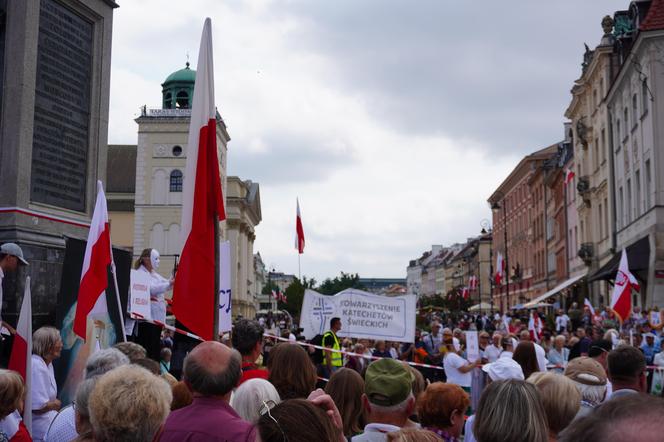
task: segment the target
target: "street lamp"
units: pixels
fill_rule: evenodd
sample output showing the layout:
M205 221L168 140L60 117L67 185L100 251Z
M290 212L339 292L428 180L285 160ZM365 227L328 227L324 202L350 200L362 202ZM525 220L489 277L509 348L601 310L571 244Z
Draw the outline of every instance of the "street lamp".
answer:
M509 309L509 300L510 302L509 293L509 261L508 257L507 234L507 222L506 211L505 196L502 192L498 191L493 194L497 197L496 200L491 203L491 207L492 211L496 212L502 208L503 216L503 228L505 260L506 276L507 283L506 284L506 296L507 306Z

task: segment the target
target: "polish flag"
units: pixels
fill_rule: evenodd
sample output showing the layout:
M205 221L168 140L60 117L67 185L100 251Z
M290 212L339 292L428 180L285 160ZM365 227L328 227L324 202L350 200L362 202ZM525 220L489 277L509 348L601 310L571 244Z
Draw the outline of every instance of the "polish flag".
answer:
M17 372L23 377L26 387L26 406L24 407L23 422L29 431L31 431L32 411L29 405L31 394L30 390L31 386L32 326L31 292L30 285L30 277L28 276L25 283L24 295L10 357L8 368Z
M611 308L618 317L621 323L630 316L632 308L631 295L632 288L636 291L640 291L640 285L634 276L629 270L627 255L625 249L623 249L618 271L615 278L615 283L611 299Z
M469 297L469 291L468 287L463 287L461 291L461 295L464 300L467 300Z
M495 284L497 285L501 285L501 282L503 278L504 268L504 263L502 254L499 251L497 254L496 263Z
M588 298L584 298L584 306L588 308L592 316L595 316L595 311L589 299Z
M206 18L201 39L189 130L187 159L183 183L181 237L183 246L174 285L172 310L178 320L193 333L207 340L213 339L214 323L214 312L217 302L215 294L215 224L226 218L224 209L217 150L216 129L216 110L214 102L214 77L211 20Z
M541 337L542 329L542 323L541 319L538 314L534 311L532 311L530 317L528 325L528 329L533 340L539 342Z
M472 291L476 290L478 286L478 277L476 276L471 276L469 279L469 289Z
M575 174L570 168L566 168L568 169L565 169L565 185L567 185L572 181L575 176Z
M295 247L298 251L299 255L303 253L305 245L305 239L301 217L300 209L299 204L299 199L296 200L297 205L296 216L296 228L295 243Z
M110 230L105 196L101 181L97 181L98 193L88 236L82 269L73 329L75 333L85 341L86 339L87 319L90 313L99 313L107 311L105 291L108 285L108 268L112 261L111 252Z

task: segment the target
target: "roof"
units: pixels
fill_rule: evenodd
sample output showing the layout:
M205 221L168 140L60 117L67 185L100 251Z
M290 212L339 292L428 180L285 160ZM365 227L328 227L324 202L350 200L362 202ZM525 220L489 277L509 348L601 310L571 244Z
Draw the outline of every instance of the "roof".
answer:
M189 68L189 62L187 62L185 68L174 72L169 75L164 82L162 86L172 83L178 82L179 83L195 83L196 71Z
M106 193L135 193L136 161L136 145L109 145L108 149L106 178L107 176L106 189Z
M640 31L648 31L664 29L664 0L652 0L652 1L647 14L640 27Z

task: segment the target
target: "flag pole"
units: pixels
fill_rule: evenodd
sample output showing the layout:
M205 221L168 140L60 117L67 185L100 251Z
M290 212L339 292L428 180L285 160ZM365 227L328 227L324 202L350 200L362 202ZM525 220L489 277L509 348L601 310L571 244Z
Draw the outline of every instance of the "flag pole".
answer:
M124 321L124 317L120 298L116 272L116 267L113 254L113 249L111 237L110 232L110 224L109 226L109 242L111 262L111 271L113 279L114 286L120 322L122 329L122 336L123 342L127 342L125 333L124 328L125 324ZM98 181L98 188L103 189L102 181Z
M213 318L213 332L212 334L214 342L219 340L219 292L220 289L219 284L220 272L219 227L219 222L216 212L214 215L214 253L215 269L214 273L215 277L214 286L215 290L213 295L214 299Z
M301 282L301 268L300 257L301 255L298 250L298 278Z

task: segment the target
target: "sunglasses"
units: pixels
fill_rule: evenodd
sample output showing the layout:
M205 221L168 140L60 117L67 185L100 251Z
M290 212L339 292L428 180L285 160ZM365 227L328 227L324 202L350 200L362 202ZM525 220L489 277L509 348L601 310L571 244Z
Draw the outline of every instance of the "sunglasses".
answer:
M274 422L281 433L284 442L288 442L288 439L279 423L272 415L270 411L273 408L277 405L272 399L267 401L262 401L262 405L260 406L259 411L260 416L267 414L270 419Z

